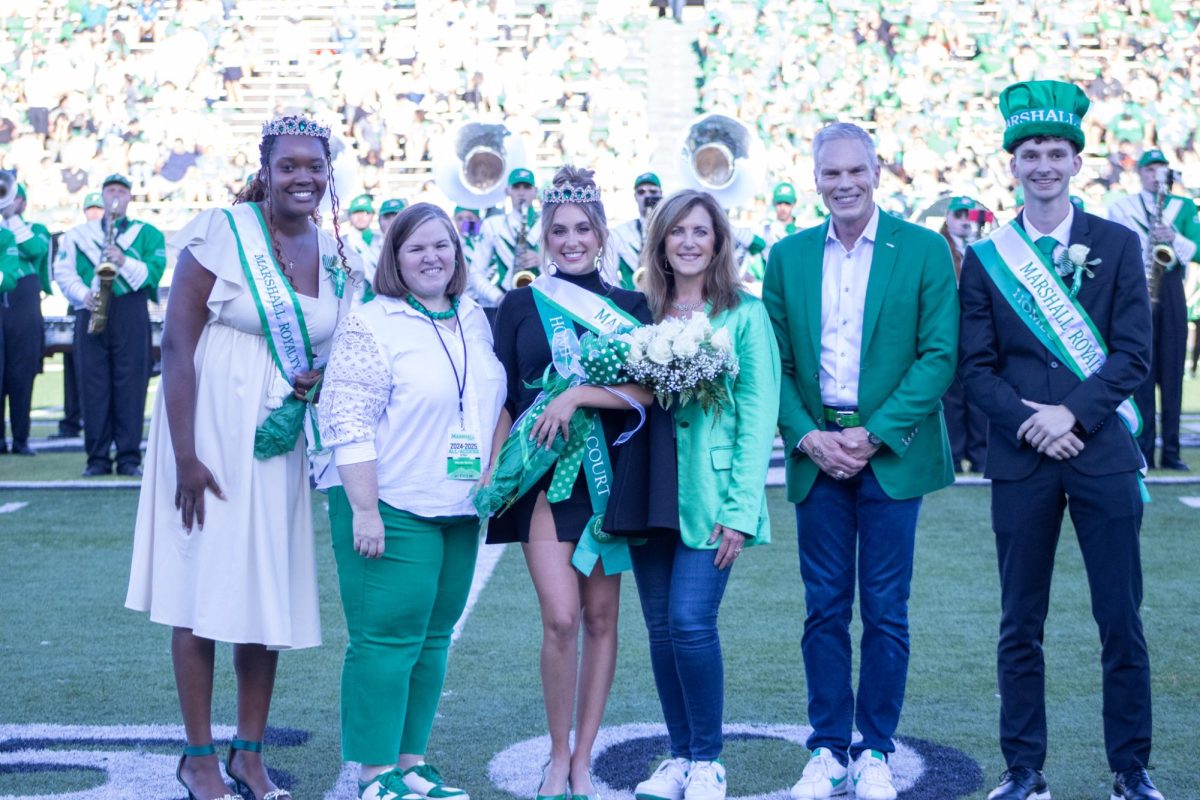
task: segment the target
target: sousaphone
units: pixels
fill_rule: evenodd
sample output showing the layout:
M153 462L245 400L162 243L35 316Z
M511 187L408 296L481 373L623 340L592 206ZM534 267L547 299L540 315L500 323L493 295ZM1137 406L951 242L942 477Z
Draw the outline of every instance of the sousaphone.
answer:
M497 123L469 122L451 130L436 150L432 170L435 183L451 201L462 207L482 210L501 204L504 200L507 187L507 176L514 168L529 166L526 143L504 125Z
M680 152L680 173L685 187L709 193L727 210L746 204L762 189L765 170L765 155L762 144L746 126L731 117L716 113L708 113L696 118L686 130Z

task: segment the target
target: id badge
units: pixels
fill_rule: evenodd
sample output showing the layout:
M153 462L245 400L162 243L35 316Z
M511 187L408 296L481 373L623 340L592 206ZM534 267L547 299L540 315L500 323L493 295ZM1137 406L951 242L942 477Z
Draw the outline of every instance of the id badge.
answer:
M447 457L447 478L451 480L478 481L482 475L482 464L480 444L475 434L466 430L456 429L450 431L448 440Z

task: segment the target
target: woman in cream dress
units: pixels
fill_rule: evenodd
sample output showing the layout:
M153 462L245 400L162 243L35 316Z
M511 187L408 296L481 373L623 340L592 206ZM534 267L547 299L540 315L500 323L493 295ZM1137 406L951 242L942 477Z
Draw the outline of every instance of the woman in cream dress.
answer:
M330 181L327 130L299 117L287 117L264 125L261 171L230 208L204 211L173 240L179 251L163 342L163 379L152 419L137 520L127 606L173 628L172 657L188 741L177 774L190 796L204 800L227 796L212 742L211 703L215 641L232 642L238 683L238 731L225 766L240 791L261 800L290 796L269 780L260 753L279 650L312 647L321 643L305 435L268 458L255 453L255 431L276 407L296 404L316 382L337 321L348 311L361 270L351 268L339 240L319 230L311 218Z

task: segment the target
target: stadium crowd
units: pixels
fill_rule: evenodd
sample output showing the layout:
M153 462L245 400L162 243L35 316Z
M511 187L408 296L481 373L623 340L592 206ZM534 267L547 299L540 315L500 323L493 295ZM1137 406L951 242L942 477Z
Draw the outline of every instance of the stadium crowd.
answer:
M314 34L289 34L287 10L271 3L230 0L72 0L11 9L0 21L0 159L37 190L33 204L49 222L68 224L98 177L116 172L131 175L150 217L170 229L194 210L237 191L255 161L254 129L240 118L281 112L293 103L282 85L302 75L298 102L327 120L341 120L340 132L357 164L347 195L362 192L444 202L427 178L435 141L458 122L485 114L501 115L534 145L544 163L588 162L619 189L646 166L654 147L654 120L647 114L648 75L643 62L653 10L641 2L533 2L468 0L423 4L387 1L316 5L309 15L326 15ZM886 168L881 195L888 209L901 212L946 193L969 192L997 211L1013 206L1011 181L988 133L996 93L1005 81L1053 73L1085 85L1093 103L1084 176L1077 189L1090 208L1134 187L1133 162L1144 147L1159 146L1171 156L1187 186L1200 186L1200 159L1193 140L1200 118L1200 40L1192 3L1073 0L1066 4L931 3L918 7L831 6L819 0L708 3L709 20L698 36L702 109L735 108L768 144L768 187L785 180L807 188L813 130L837 116L860 118L878 135ZM813 192L801 195L798 216L805 222L820 207ZM766 195L743 212L747 222L766 216Z
M701 107L737 108L768 145L769 171L775 180L790 180L808 190L796 212L807 223L821 205L810 187L812 136L823 123L839 118L861 120L876 134L885 168L879 197L885 208L906 215L944 194L969 193L996 211L1014 207L1013 182L993 124L997 94L1008 82L1052 75L1084 85L1093 105L1088 117L1084 172L1074 189L1097 214L1114 196L1138 190L1135 161L1144 149L1157 146L1166 152L1188 188L1200 187L1200 158L1194 135L1200 123L1200 7L1188 2L1089 0L1025 4L957 2L827 4L821 0L763 0L753 3L712 4L708 24L696 43L702 67Z

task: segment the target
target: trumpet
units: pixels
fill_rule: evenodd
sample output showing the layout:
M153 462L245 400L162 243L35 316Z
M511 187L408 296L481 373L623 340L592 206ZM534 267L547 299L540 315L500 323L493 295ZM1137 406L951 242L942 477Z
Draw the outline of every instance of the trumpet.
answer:
M638 267L633 274L633 281L635 289L643 292L645 288L644 284L647 273L647 267Z
M524 288L533 282L539 276L535 270L521 270L514 274L513 283L514 288Z
M95 270L95 275L99 280L99 288L96 298L96 306L91 315L88 327L88 334L95 335L103 333L106 328L109 303L112 292L112 285L118 273L118 266L108 258L107 251L116 241L116 221L115 214L117 202L115 199L111 205L105 209L106 234L101 259Z
M1164 242L1149 246L1148 267L1149 271L1148 288L1152 304L1158 304L1160 297L1162 280L1165 273L1178 265L1178 258L1173 248ZM1174 183L1174 172L1168 168L1158 170L1154 210L1151 221L1151 228L1162 224L1164 212Z

